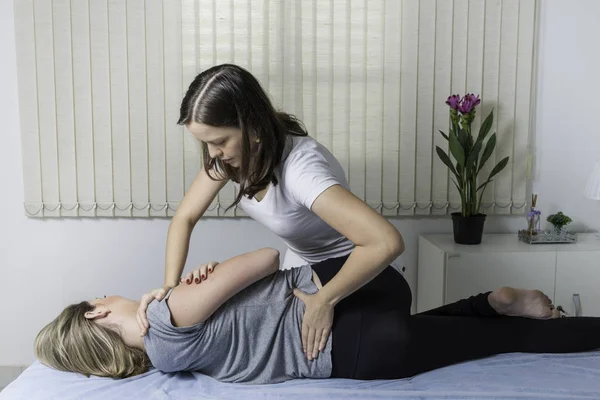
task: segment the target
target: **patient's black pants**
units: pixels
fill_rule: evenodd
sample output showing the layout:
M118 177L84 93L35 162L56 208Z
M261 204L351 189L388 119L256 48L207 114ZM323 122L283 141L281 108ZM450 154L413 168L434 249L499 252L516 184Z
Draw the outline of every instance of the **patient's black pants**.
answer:
M380 275L351 295L339 302L334 311L332 354L333 369L331 377L361 379L390 379L403 378L460 362L503 353L517 352L538 353L563 353L587 351L600 348L600 318L564 318L544 320L499 316L489 304L487 299L489 292L481 294L423 313L411 315L411 290L403 276L394 267L387 267ZM341 269L347 257L325 260L312 266L324 285Z

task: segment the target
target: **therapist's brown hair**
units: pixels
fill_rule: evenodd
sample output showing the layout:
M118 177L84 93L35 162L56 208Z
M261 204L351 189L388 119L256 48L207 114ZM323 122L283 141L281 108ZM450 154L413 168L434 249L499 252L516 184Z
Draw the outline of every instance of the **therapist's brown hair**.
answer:
M269 185L278 183L273 171L281 163L287 135L307 136L304 124L292 115L275 110L267 94L253 75L241 67L231 64L222 64L203 71L191 83L181 103L179 124L186 125L195 122L218 127L235 127L242 131L242 158L239 168L223 163L217 158L210 158L206 144L201 143L204 168L212 179L220 179L227 178L239 183L240 187L236 199L228 208L236 206L244 195L252 198L255 194ZM210 171L218 171L219 176L212 176Z

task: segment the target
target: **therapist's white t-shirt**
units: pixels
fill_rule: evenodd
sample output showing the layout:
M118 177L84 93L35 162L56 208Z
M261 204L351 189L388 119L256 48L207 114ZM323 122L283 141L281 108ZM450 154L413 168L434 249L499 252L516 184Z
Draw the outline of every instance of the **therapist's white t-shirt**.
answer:
M350 189L343 169L335 157L323 146L311 137L289 136L282 162L274 171L278 180L278 185L270 185L263 199L259 201L244 196L239 203L246 214L262 224L284 240L291 250L309 263L313 264L328 259L347 255L353 250L354 244L327 224L311 210L313 203L320 194L330 187L337 184Z

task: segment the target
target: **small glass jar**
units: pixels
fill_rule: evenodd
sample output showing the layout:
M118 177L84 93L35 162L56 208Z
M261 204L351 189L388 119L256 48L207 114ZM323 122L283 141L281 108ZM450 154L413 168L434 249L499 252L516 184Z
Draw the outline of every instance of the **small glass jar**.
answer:
M527 231L530 236L537 235L540 230L540 218L541 212L532 207L530 211L527 215Z
M553 232L556 240L561 241L567 240L566 239L566 238L568 231L566 227L567 226L553 226Z

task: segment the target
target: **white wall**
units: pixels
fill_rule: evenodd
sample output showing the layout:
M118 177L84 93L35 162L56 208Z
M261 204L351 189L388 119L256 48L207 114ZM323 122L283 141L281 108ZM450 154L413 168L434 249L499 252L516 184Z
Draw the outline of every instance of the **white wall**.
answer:
M162 284L165 241L168 224L166 219L43 220L25 218L22 207L23 191L20 144L13 14L13 0L0 0L0 138L0 181L5 188L0 199L0 365L28 364L33 360L32 343L37 331L69 303L107 294L120 294L137 299L146 290ZM539 204L546 214L559 208L579 221L590 214L600 223L600 205L582 198L583 187L594 160L600 156L600 101L595 98L600 88L600 55L595 51L600 33L600 3L593 0L542 0L536 140L538 160L534 191L540 194ZM283 242L251 220L207 219L200 223L193 234L188 266L207 260L222 260L239 253L263 246L274 246L284 251ZM416 288L416 256L418 234L451 231L450 219L394 219L393 222L404 236L407 247L402 262L408 269L406 275L412 287ZM485 232L513 232L521 226L522 218L488 218Z
M593 0L541 0L541 16L538 70L537 113L535 135L537 157L534 190L538 195L538 205L544 212L561 210L572 217L580 229L600 229L600 203L585 199L583 193L586 183L595 161L600 159L600 56L598 39L600 35L600 2Z

